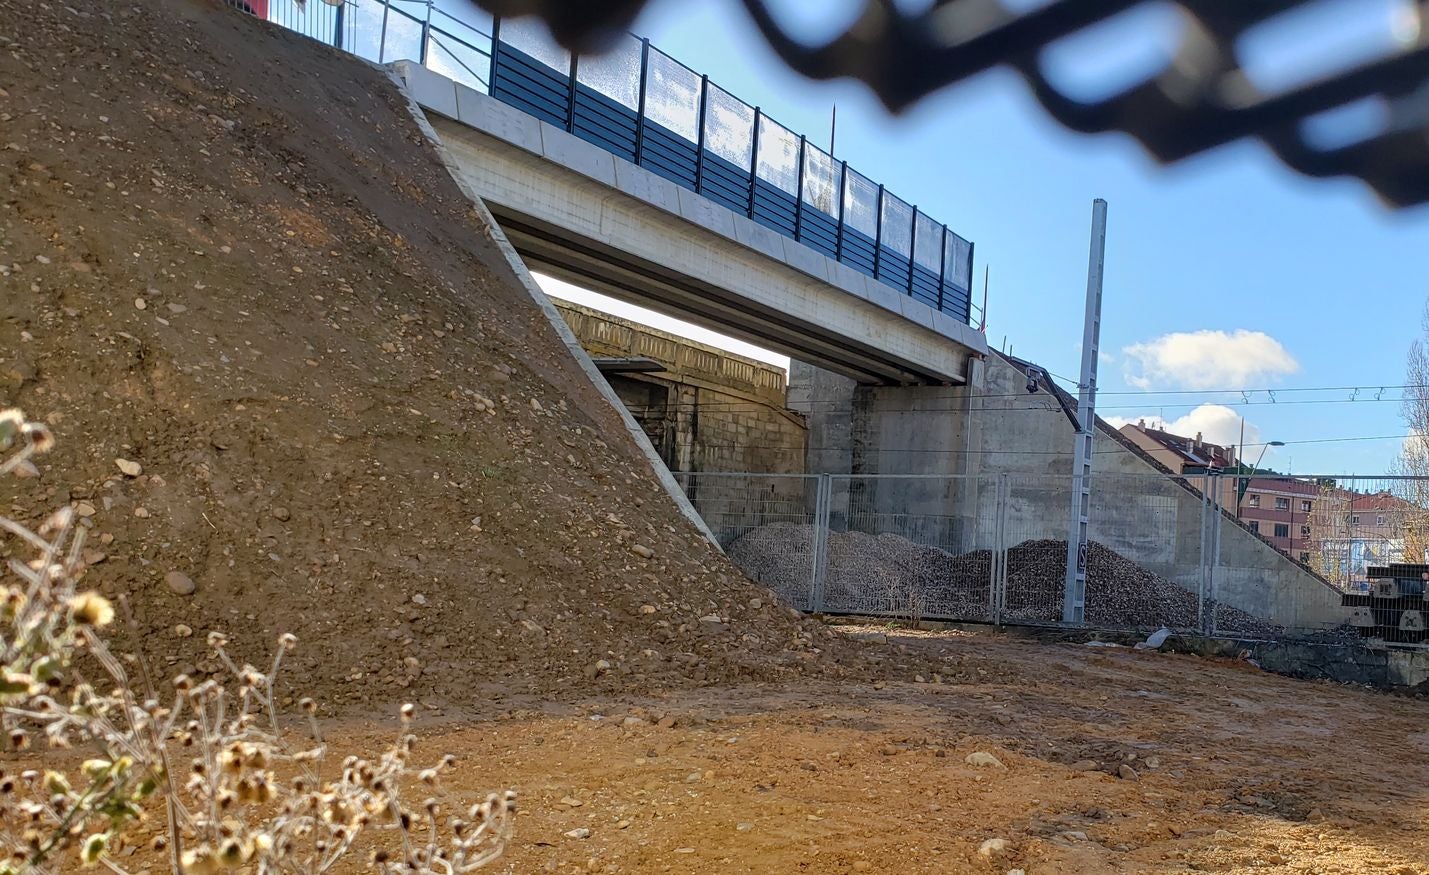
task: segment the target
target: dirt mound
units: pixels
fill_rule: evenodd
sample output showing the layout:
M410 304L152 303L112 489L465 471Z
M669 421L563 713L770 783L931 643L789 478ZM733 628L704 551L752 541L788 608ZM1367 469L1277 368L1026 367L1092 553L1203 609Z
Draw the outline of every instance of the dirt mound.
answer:
M828 561L824 573L823 610L840 613L910 613L910 606L923 616L990 621L991 552L983 550L957 555L889 533L831 532L828 536ZM1148 570L1098 542L1089 543L1086 612L1089 624L1113 628L1197 627L1197 594ZM751 531L730 545L729 556L753 578L799 604L807 598L813 582L813 528L803 524L771 524ZM1005 617L1014 622L1053 622L1061 620L1067 542L1054 539L1022 542L1008 549ZM1217 606L1220 627L1253 634L1273 634L1282 631L1277 625L1226 605Z
M223 628L241 653L264 656L281 630L304 640L291 675L306 693L346 706L414 698L436 704L478 700L489 691L651 691L674 685L834 670L848 652L751 585L680 517L600 395L588 382L493 247L384 72L295 35L201 0L54 4L0 0L0 184L5 188L0 223L0 399L49 420L62 440L37 481L1 486L10 514L27 521L70 499L94 522L91 582L131 599L145 650L161 670L205 670L203 633ZM138 463L138 477L120 471L117 460Z

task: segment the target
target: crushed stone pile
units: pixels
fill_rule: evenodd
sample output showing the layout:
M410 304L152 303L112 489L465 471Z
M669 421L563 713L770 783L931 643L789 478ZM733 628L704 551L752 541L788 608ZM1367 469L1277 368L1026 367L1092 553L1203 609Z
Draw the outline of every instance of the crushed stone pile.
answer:
M911 596L921 596L924 614L939 614L975 620L992 618L988 607L989 557L986 553L960 556L889 533L874 535L851 531L828 533L828 565L824 574L824 609L837 612L903 612ZM806 608L813 578L813 528L807 524L775 523L756 528L729 544L727 554L748 576Z
M828 564L824 576L824 610L843 613L874 612L906 613L912 598L923 616L942 616L972 620L992 619L989 603L992 552L984 550L955 554L889 533L831 532L828 537ZM1148 570L1101 543L1089 543L1086 612L1091 624L1113 628L1197 627L1197 594ZM753 578L798 603L807 597L812 581L812 526L778 522L758 528L732 542L727 554ZM1015 622L1054 622L1061 619L1067 544L1061 540L1033 540L1008 548L1005 617ZM1282 631L1278 625L1227 605L1214 605L1220 628L1268 636Z
M1156 574L1094 540L1088 543L1086 607L1087 621L1093 625L1136 628L1195 628L1198 615L1196 593ZM1007 597L1009 614L1017 619L1044 621L1060 620L1065 582L1067 541L1063 540L1033 540L1008 548ZM1214 605L1219 628L1268 635L1283 631L1278 625L1225 604Z
M206 656L205 632L226 631L234 653L263 665L282 631L301 639L287 673L293 696L310 695L341 712L409 699L442 709L500 694L647 694L682 685L777 679L809 671L849 677L874 670L863 652L754 587L681 517L605 401L584 376L503 260L384 71L213 2L0 1L0 405L16 405L51 423L61 443L34 480L0 483L0 509L29 524L66 501L91 521L89 584L132 602L139 648L160 672L205 675L220 667Z

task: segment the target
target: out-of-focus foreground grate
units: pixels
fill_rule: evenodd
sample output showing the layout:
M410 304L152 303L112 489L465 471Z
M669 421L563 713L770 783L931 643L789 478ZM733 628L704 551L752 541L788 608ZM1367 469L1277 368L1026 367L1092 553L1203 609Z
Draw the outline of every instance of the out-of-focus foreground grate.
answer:
M1334 2L1318 0L936 0L921 11L905 11L896 0L867 0L864 14L840 36L820 46L804 45L784 28L766 0L742 0L770 44L793 69L817 79L852 77L865 81L888 107L899 110L935 91L999 66L1012 67L1025 79L1044 108L1063 125L1082 132L1124 131L1134 137L1162 162L1174 162L1233 141L1258 138L1289 166L1311 177L1357 176L1394 206L1429 202L1429 4L1423 0ZM1048 57L1062 51L1088 63L1155 40L1158 35L1135 27L1137 15L1150 11L1173 11L1181 23L1163 68L1104 97L1080 98ZM637 0L597 4L584 0L479 0L485 7L500 15L538 14L567 45L580 49L604 43L647 4ZM1371 15L1384 15L1385 39L1377 52L1347 51L1318 51ZM1283 71L1267 77L1254 61L1256 46L1280 41Z

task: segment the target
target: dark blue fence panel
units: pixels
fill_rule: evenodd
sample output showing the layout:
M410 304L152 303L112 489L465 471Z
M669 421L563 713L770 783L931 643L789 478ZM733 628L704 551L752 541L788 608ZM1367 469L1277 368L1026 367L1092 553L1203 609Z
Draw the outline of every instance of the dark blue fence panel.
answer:
M914 263L911 274L912 296L916 299L936 309L940 307L940 280L936 273L928 270L920 265Z
M869 276L875 276L875 259L876 247L874 239L845 224L842 229L843 237L841 247L842 262Z
M886 246L880 246L879 251L879 258L877 270L877 278L886 283L906 293L908 289L910 280L910 262L909 258Z
M585 85L577 85L573 133L580 138L597 145L629 161L635 161L638 113Z
M684 187L692 190L696 189L697 146L652 122L647 117L644 127L640 164L655 173Z
M702 169L703 173L700 185L700 193L728 208L743 215L748 215L750 210L751 183L750 172L746 169L741 168L706 149L703 156Z
M673 182L845 264L966 323L971 314L972 245L844 165L773 122L664 56L648 53L664 64L658 74L638 82L651 98L665 101L650 109L643 90L637 94L647 116L640 120L634 86L623 90L624 70L643 58L637 41L610 70L598 66L573 84L570 70L550 66L562 62L557 49L547 63L505 42L497 40L490 92L498 99ZM695 127L703 136L714 132L719 149L705 148L651 118L663 111L680 127L694 102L704 128ZM740 146L758 173L729 159L740 157ZM540 43L522 43L529 50L541 53ZM792 190L804 192L803 205Z
M564 129L568 124L570 109L570 84L569 71L562 73L503 43L498 43L496 65L497 74L492 83L492 96L522 110L535 117Z
M775 230L787 237L794 237L796 228L797 201L795 197L761 178L756 178L754 184L754 208L751 218L758 223Z
M967 290L958 288L950 283L944 283L942 290L942 299L941 310L966 323L970 317L970 295Z
M837 258L838 244L838 223L836 219L810 207L806 203L800 218L799 241L831 258Z

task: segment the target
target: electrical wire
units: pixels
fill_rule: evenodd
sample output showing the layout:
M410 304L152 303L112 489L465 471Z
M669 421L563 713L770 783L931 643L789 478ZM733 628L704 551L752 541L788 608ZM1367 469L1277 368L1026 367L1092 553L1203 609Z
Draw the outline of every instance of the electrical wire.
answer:
M835 399L816 399L800 402L798 408L782 407L773 403L748 400L676 402L666 405L657 405L660 409L693 411L698 410L744 409L755 407L796 412L853 413L854 407L846 401ZM1323 404L1345 404L1400 403L1414 399L1395 397L1376 399L1310 399L1279 401L1226 401L1214 403L1226 407L1272 407ZM1011 412L1021 410L1060 410L1060 406L1049 396L1042 396L1047 399L1042 404L975 407L919 405L918 412ZM1107 411L1141 411L1173 409L1193 409L1204 406L1205 402L1169 403L1148 402L1140 404L1097 405L1098 414ZM1017 398L1036 399L1039 395L1025 393L970 396L970 401Z
M1013 450L934 449L899 448L878 449L861 448L857 452L865 455L869 453L902 455L907 454L924 454L950 456L961 455L1067 456L1074 455L1070 450L1057 451ZM700 449L756 450L794 453L844 451L853 451L852 446L779 447L765 444L715 444L696 440ZM1297 445L1407 439L1408 435L1385 435L1311 439L1279 442L1286 446ZM1112 449L1094 451L1093 455L1110 455L1128 452L1127 448L1119 446ZM1246 447L1270 446L1266 443L1246 443Z

